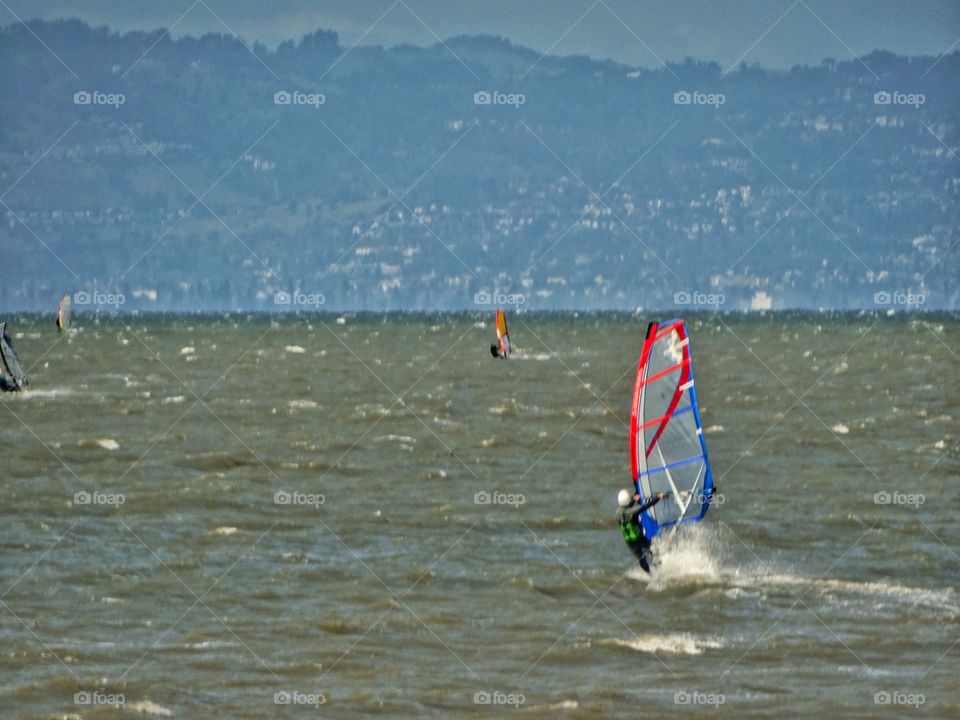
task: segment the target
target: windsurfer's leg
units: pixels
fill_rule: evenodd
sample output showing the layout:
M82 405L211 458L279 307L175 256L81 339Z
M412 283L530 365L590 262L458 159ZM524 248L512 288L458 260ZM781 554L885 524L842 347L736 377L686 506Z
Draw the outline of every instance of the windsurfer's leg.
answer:
M637 560L637 561L644 570L648 569L642 566L646 565L646 561L644 558L644 549L642 544L639 541L627 542L627 547L630 548L630 551Z
M638 561L643 570L649 573L650 571L649 560L649 546L638 540L639 541L628 543L629 548Z

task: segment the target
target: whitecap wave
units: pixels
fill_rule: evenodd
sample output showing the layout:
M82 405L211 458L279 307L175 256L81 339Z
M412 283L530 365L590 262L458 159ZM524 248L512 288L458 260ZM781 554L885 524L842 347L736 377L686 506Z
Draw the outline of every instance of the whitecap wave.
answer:
M601 645L625 647L639 652L650 653L664 652L676 654L693 655L703 654L705 650L722 648L724 644L721 638L701 637L694 636L688 633L668 633L660 635L652 634L639 636L629 639L612 638L601 640Z

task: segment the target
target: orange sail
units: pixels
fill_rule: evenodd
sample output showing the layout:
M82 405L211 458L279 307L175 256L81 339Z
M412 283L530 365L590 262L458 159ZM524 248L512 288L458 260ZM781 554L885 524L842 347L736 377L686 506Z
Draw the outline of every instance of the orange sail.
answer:
M505 314L503 310L498 309L496 313L496 327L501 357L508 358L511 352L511 347Z

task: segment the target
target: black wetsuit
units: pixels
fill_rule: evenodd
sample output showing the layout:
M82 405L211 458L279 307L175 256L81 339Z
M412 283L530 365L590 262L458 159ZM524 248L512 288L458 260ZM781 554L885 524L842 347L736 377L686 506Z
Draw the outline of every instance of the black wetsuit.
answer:
M618 508L617 519L626 543L628 547L635 556L643 570L649 573L650 569L649 565L650 543L646 537L640 519L640 514L657 503L660 498L655 497L641 505L635 499L629 506Z

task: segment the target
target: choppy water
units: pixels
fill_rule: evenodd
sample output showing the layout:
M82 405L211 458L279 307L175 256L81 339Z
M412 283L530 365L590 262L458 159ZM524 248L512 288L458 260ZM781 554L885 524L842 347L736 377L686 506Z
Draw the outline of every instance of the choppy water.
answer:
M960 326L957 316L702 316L690 322L704 424L721 500L700 526L664 548L663 565L651 579L635 571L612 518L616 491L628 482L627 427L634 369L647 318L526 314L510 318L516 354L507 363L488 356L492 330L487 317L328 317L97 318L76 314L73 330L58 338L51 318L7 317L33 386L29 394L0 396L0 507L2 514L0 705L3 717L331 717L635 717L642 713L750 717L957 716L960 625L960 506L958 432ZM510 503L480 503L482 492Z

